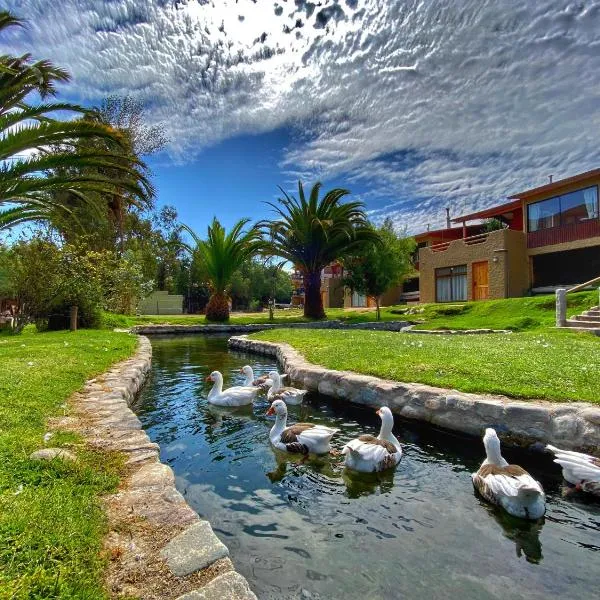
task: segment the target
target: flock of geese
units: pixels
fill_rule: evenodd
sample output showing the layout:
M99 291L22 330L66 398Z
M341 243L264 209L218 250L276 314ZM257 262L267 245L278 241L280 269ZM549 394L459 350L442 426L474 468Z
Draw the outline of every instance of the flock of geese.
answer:
M219 371L212 372L206 379L214 384L206 399L210 404L226 407L237 407L251 404L260 392L265 390L271 405L266 414L275 416L275 423L270 431L269 438L272 445L281 451L306 455L331 453L330 440L340 430L318 424L310 423L299 423L287 426L287 405L300 404L307 391L282 385L282 381L287 375L272 371L267 375L255 379L252 367L246 365L240 370L246 378L244 384L223 390L223 377ZM541 484L519 465L510 464L502 457L500 442L495 430L489 427L483 436L486 458L472 477L473 486L485 500L499 506L515 517L532 520L537 520L545 514L546 506L545 494ZM392 432L394 420L391 410L384 405L376 411L382 421L379 436L362 435L346 444L342 451L346 468L360 472L378 472L395 467L402 459L402 446ZM555 462L561 466L564 479L579 490L600 496L600 459L586 454L564 450L548 445L546 449L555 455Z

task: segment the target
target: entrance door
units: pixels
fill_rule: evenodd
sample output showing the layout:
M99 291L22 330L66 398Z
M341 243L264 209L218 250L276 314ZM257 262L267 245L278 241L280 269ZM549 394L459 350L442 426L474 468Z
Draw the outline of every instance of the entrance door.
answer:
M473 292L472 296L473 300L485 300L489 299L489 272L488 261L483 261L481 262L476 262L472 264L472 284Z

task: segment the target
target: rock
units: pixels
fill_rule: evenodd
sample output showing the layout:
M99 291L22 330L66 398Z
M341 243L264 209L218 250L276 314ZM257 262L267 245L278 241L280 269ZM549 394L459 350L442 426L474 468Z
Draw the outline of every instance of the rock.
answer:
M180 596L177 600L257 600L257 598L250 588L246 579L235 571L229 571L215 578L202 588Z
M200 521L188 527L185 531L174 538L161 550L161 555L173 573L179 577L183 577L206 567L218 560L229 555L228 549L215 535L209 522L205 521ZM212 595L198 596L198 598L246 598L246 596L231 596L223 595Z
M160 463L151 463L145 465L132 475L129 486L132 489L151 487L161 487L174 486L174 474L171 468L167 465Z
M33 460L53 460L58 458L70 462L77 462L77 457L71 452L65 449L59 448L46 448L35 451L31 454L29 458Z

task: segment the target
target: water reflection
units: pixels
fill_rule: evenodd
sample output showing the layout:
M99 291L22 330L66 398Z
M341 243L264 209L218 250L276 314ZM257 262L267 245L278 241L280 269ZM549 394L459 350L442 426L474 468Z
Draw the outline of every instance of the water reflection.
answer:
M210 519L218 536L228 545L235 565L249 580L262 600L295 598L448 599L474 600L511 597L540 600L551 597L594 597L597 590L595 572L600 544L600 504L578 494L562 496L562 476L550 457L507 450L506 459L521 465L543 483L549 503L545 522L531 523L515 519L478 499L474 494L469 474L478 468L484 456L482 442L439 431L428 426L397 420L393 432L403 443L404 455L397 469L375 474L351 473L344 468L341 455L304 458L272 449L268 436L273 422L264 415L269 403L263 398L253 406L230 410L210 405L205 401L209 389L203 380L215 367L223 372L226 386L238 385L244 380L238 368L250 363L258 376L277 366L269 359L226 351L226 339L199 337L153 340L153 371L141 397L138 412L152 439L161 445L161 457L174 468L179 489L201 516ZM309 421L340 428L331 445L339 451L347 441L364 433L376 434L381 423L374 411L311 394L303 406L290 407L290 422Z

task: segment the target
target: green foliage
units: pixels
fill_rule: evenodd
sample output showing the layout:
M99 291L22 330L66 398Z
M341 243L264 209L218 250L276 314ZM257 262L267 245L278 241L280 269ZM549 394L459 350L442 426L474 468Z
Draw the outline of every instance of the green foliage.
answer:
M256 310L265 306L272 296L276 302L286 303L290 301L293 288L290 275L275 265L269 265L255 259L246 261L233 275L231 284L230 293L234 309L238 310L243 309Z
M46 60L35 61L27 54L20 57L6 55L0 56L0 195L0 228L5 229L28 220L58 220L72 213L73 203L98 209L98 194L126 194L143 201L153 195L152 187L143 173L144 165L129 153L127 139L113 128L91 117L62 121L52 115L58 111L85 114L90 112L76 105L46 101L56 94L56 85L69 81L69 73ZM0 11L0 33L23 23L5 11ZM31 97L41 99L42 103L30 104Z
M505 229L508 227L505 222L499 219L495 218L491 218L484 222L483 227L484 232L490 232Z
M209 283L211 290L211 298L207 307L206 317L210 320L222 321L228 319L229 315L227 300L235 273L249 259L260 251L262 244L258 230L254 226L245 232L244 228L250 220L241 218L228 233L215 216L208 228L207 240L202 240L188 227L182 226L194 239L195 247L190 249L195 259L199 260L199 267L203 275L203 279Z
M395 232L393 223L387 219L381 226L373 229L379 237L379 243L371 243L365 244L350 255L345 257L342 261L346 275L343 283L352 290L375 298L377 305L377 319L380 320L380 297L393 286L400 284L405 277L413 270L411 258L416 246L414 239L400 236Z
M250 336L258 339L289 343L303 354L308 361L333 369L361 373L399 381L420 383L469 392L503 394L514 397L563 401L583 401L600 404L600 378L590 376L600 369L600 339L590 334L567 331L554 331L488 335L437 335L399 334L394 332L274 329Z
M259 223L266 241L265 254L280 257L289 262L303 273L305 280L305 297L304 314L307 318L325 318L320 291L320 272L324 267L361 247L368 242L376 242L378 238L375 232L369 227L362 202L354 201L343 203L342 199L349 194L348 190L338 188L331 190L319 199L321 183L315 183L307 199L305 195L303 185L298 182L298 199L282 190L283 196L277 204L269 203L279 219L272 221L263 221Z
M129 253L120 256L114 252L88 250L84 244L65 244L60 247L47 239L36 237L31 240L16 243L7 255L9 288L20 303L22 320L35 320L39 327L63 328L67 326L66 317L71 305L79 306L80 325L86 327L98 326L101 318L100 310L105 307L118 312L132 312L139 298L149 293L151 286L144 278L133 254Z
M33 333L28 327L21 336L0 338L0 497L0 598L104 598L102 540L106 532L105 517L101 509L100 496L115 491L122 464L114 455L86 450L78 437L71 434L55 434L51 442L53 447L68 447L79 459L76 464L57 461L44 462L28 460L30 453L42 447L47 418L65 415L63 403L90 378L104 371L114 362L129 357L137 345L134 336L103 331Z

